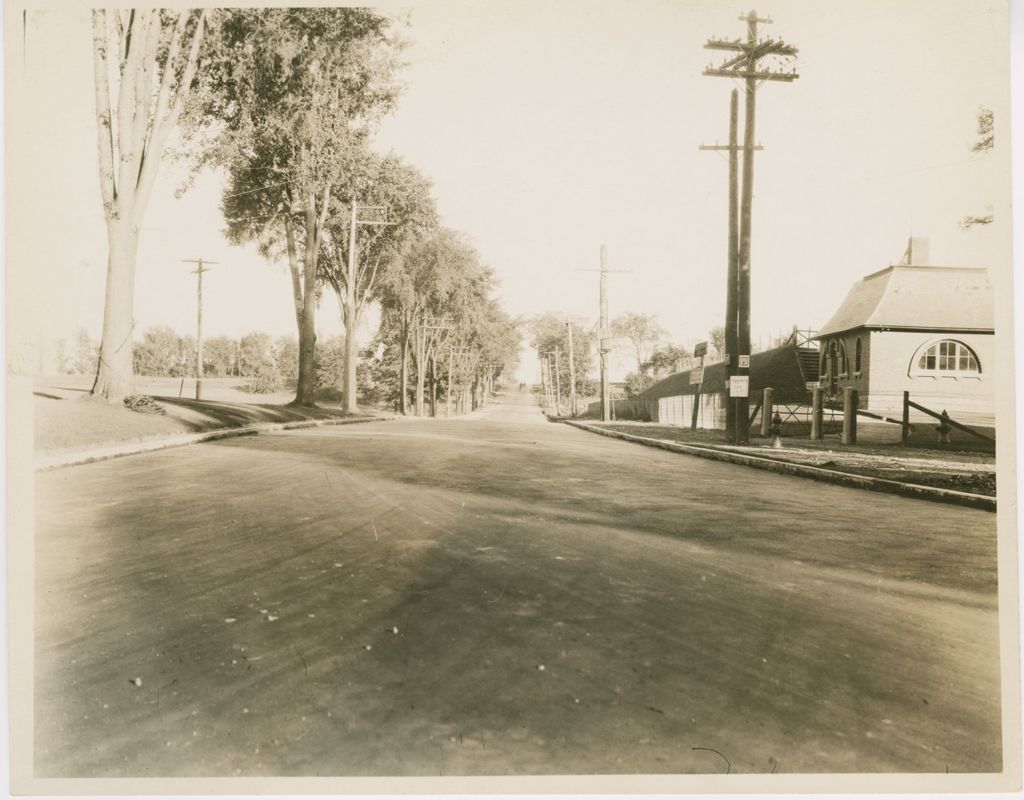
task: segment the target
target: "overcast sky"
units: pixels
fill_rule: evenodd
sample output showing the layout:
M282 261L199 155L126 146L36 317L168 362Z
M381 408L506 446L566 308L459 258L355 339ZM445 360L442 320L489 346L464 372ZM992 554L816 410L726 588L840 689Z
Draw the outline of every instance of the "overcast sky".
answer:
M745 33L735 2L494 0L421 4L408 11L405 89L395 112L381 124L376 146L400 154L432 179L444 223L469 235L500 280L500 298L515 316L554 311L597 319L597 275L577 270L597 267L600 244L608 244L610 266L632 272L610 276L610 313L653 313L678 343L698 341L724 317L727 165L723 155L698 151L698 144L727 140L730 80L701 76L704 66L721 58L701 46L709 36L739 37ZM933 264L990 266L998 286L1008 273L1007 48L1003 3L776 0L757 10L775 20L764 31L799 47L799 81L764 85L758 93L757 139L766 148L756 156L752 254L753 334L754 343L784 329L820 327L858 278L900 260L909 234L930 237ZM33 84L15 122L27 136L21 149L31 170L31 191L17 195L21 224L15 232L33 245L13 268L46 277L24 300L32 306L36 342L72 335L79 325L99 336L106 253L97 177L90 40L87 13L47 11L30 14L21 68ZM142 231L136 291L137 327L166 323L183 333L195 331L195 278L181 259L202 257L220 262L204 281L205 334L296 333L286 268L223 240L218 209L220 186L212 175L176 200L184 168L168 164L156 188ZM980 156L970 152L979 105L995 108L997 151ZM997 223L965 232L957 224L965 214L983 214L993 205ZM326 298L318 325L324 334L340 331L336 301Z

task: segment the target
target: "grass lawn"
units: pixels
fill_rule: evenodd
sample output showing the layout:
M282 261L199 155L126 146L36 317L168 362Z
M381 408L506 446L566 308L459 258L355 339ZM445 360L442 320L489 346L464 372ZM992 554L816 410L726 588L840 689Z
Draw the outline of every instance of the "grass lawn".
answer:
M35 450L37 454L77 451L171 435L203 432L216 429L239 427L262 422L287 422L348 416L336 405L324 404L320 407L300 409L286 406L295 394L288 392L279 392L272 395L256 395L237 389L238 379L214 379L204 382L204 399L200 401L177 396L180 379L141 379L136 391L153 394L167 413L163 415L140 413L88 398L87 392L92 380L83 376L59 376L55 378L37 378L33 401Z

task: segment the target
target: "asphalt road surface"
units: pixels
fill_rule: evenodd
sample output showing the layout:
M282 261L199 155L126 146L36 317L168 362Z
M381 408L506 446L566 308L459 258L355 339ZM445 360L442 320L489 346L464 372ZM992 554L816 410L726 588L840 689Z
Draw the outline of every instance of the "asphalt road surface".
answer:
M1001 766L995 523L990 513L834 486L656 450L545 422L528 395L513 393L464 420L403 420L237 438L48 472L37 475L35 762L36 777L83 776L576 774L581 773L950 772L998 771Z

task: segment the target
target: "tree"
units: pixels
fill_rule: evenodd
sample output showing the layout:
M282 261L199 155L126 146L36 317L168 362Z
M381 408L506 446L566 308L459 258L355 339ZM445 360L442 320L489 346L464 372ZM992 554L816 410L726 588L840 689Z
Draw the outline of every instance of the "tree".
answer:
M158 9L123 9L109 12L98 8L91 13L100 190L109 246L103 323L96 377L90 394L118 404L130 390L133 366L132 345L134 282L139 232L154 183L163 150L186 105L197 70L207 11L170 11Z
M237 243L255 241L266 258L287 257L299 340L298 376L294 405L315 405L315 316L322 279L318 266L334 198L365 159L363 145L373 122L392 106L398 90L393 81L398 45L389 34L390 20L374 12L357 8L269 8L225 10L217 34L217 56L205 74L203 114L195 124L217 128L217 139L198 161L199 165L214 163L226 168L229 179L222 201L229 239Z
M246 377L254 377L262 370L276 364L272 338L269 334L258 332L252 332L242 337L239 343L238 364L239 375Z
M424 326L426 318L441 318L453 309L454 297L469 297L474 295L467 288L474 275L482 279L482 273L475 250L455 231L440 229L425 237L408 243L399 256L394 259L381 277L380 295L386 323L395 327L400 356L400 412L406 414L410 360L414 360L416 367L416 414L423 414L424 384L428 357L441 335L440 328Z
M717 326L708 331L709 342L710 346L718 357L722 357L726 355L725 336L725 330L724 326Z
M191 362L194 355L194 339L184 340L169 326L156 326L145 329L142 340L133 349L134 372L139 375L150 376L164 376L181 377L192 374Z
M227 336L219 336L203 341L204 374L213 374L219 377L224 377L233 373L237 375L237 365L239 350L239 345L237 341Z
M591 387L590 376L594 369L594 354L595 334L580 320L572 320L573 353L575 362L571 370L569 362L569 327L564 314L549 312L526 321L530 336L529 344L543 358L545 354L557 351L561 354L558 360L559 371L558 380L562 387L571 387L571 375L575 375L577 396L585 396L590 394Z
M637 364L637 371L642 373L642 367L648 347L655 344L664 337L666 333L654 316L633 313L629 312L617 317L611 324L612 332L617 336L624 337L628 340Z
M992 150L994 146L994 114L992 109L985 107L979 107L977 114L977 139L971 147L972 152L979 153L986 153ZM961 219L960 226L963 230L968 230L977 225L988 225L994 221L994 214L990 212L983 215L968 215Z
M279 336L274 343L274 351L276 363L283 380L296 381L298 374L298 357L299 351L298 340L293 336Z
M655 383L655 380L646 374L631 373L627 374L624 380L625 387L624 388L626 397L632 398L637 396Z
M76 330L73 353L69 357L68 366L72 374L87 375L95 371L98 358L98 346L91 338L84 326Z
M657 348L643 365L644 370L651 370L656 379L663 373L672 374L680 369L680 363L691 355L690 351L684 347L671 344Z
M325 256L322 272L337 296L346 331L344 363L342 371L344 406L349 413L356 413L357 375L358 359L356 333L361 312L367 302L375 297L378 289L377 277L383 269L400 258L404 246L437 226L437 216L429 182L417 171L393 156L382 158L368 156L369 167L358 181L350 181L348 189L351 198L347 206L336 197L335 210L328 219ZM368 214L358 209L368 205L374 209ZM360 232L360 222L374 224Z

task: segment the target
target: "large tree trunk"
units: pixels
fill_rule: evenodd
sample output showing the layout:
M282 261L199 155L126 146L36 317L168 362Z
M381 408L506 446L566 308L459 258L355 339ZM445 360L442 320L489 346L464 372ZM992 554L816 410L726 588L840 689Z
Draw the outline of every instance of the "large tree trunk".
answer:
M409 339L407 327L403 326L401 333L401 349L399 409L402 415L408 415L408 378L409 350Z
M290 405L311 407L315 405L315 390L316 386L315 363L315 354L316 338L314 309L308 307L309 303L303 302L303 317L298 326L299 338L299 363L296 396Z
M181 10L165 38L164 19L160 9L113 13L118 23L113 25L105 10L92 10L94 85L100 189L108 236L108 266L103 327L96 376L91 394L117 404L131 391L133 370L132 346L134 282L139 230L157 174L159 162L165 145L176 126L194 81L207 11L200 12L190 45L184 53L180 46L192 11ZM116 103L111 104L111 71L117 76ZM167 46L162 67L156 60L162 44Z
M134 324L133 315L134 282L138 240L138 235L129 218L111 220L108 224L108 260L103 325L97 372L91 395L100 397L111 403L118 403L132 391L133 365L133 345L131 337Z
M424 416L424 411L425 353L425 348L424 335L418 327L415 337L416 369L415 398L415 412L416 416Z
M315 318L315 285L310 287L306 277L300 269L299 264L294 232L290 219L285 217L286 241L298 332L299 346L298 368L296 396L290 405L301 406L313 406L315 402L316 377L315 372L315 349L316 341Z

